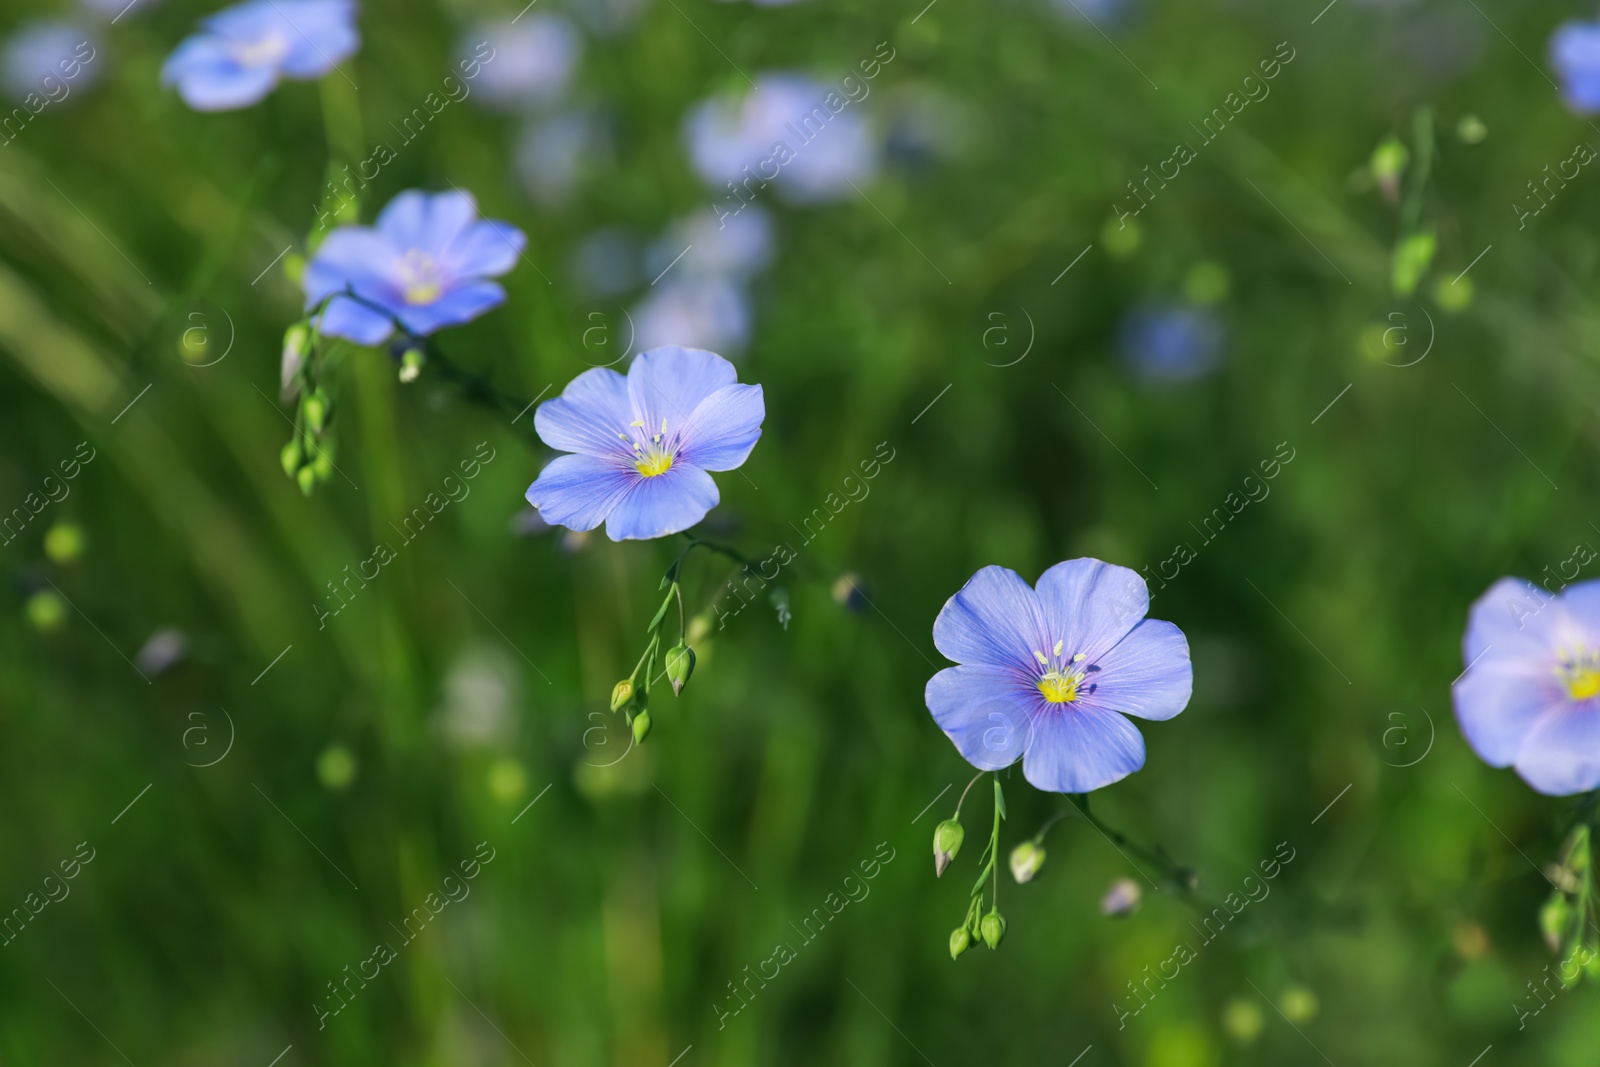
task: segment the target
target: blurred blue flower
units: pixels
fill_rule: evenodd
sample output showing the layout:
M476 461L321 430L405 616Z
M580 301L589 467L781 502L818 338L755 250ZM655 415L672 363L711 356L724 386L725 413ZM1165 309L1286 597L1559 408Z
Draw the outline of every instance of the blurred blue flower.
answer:
M280 78L315 80L355 53L360 42L355 23L356 7L353 0L248 0L203 19L200 32L186 39L166 60L162 69L162 84L176 85L181 98L191 107L201 111L234 110L261 101L275 88Z
M640 240L625 227L613 226L590 233L580 240L573 253L572 270L577 287L586 295L600 297L615 296L632 288L638 283L641 257Z
M100 68L94 62L98 52L99 35L82 26L66 21L44 20L22 24L6 42L0 57L0 79L8 96L21 101L32 93L51 100L64 98L62 87L84 88L99 78Z
M1131 0L1050 0L1051 7L1063 18L1100 26L1117 25L1130 21L1135 12L1135 3Z
M462 56L470 56L481 42L487 42L493 49L493 60L482 65L476 89L486 103L503 106L548 102L564 93L578 64L582 48L582 37L570 21L560 15L533 15L519 21L503 20L481 24L462 39Z
M426 335L444 327L464 323L505 301L501 285L487 280L510 271L527 243L523 232L505 222L477 219L477 206L471 195L457 191L431 194L412 189L396 196L379 214L375 227L343 226L329 234L306 267L303 280L308 311L332 296L320 317L320 331L367 345L378 345L392 334L397 319L413 335ZM365 304L339 295L352 290Z
M1453 686L1454 708L1464 736L1482 760L1494 767L1512 766L1535 790L1548 795L1571 795L1600 787L1600 580L1569 585L1555 596L1525 580L1507 577L1495 583L1472 607L1462 647L1468 668Z
M773 229L770 215L754 206L735 214L729 214L719 221L712 209L704 209L674 223L648 253L647 276L656 277L681 255L672 271L701 276L737 278L753 275L769 264L773 247Z
M1143 766L1146 752L1141 734L1125 716L1167 720L1182 712L1192 693L1192 669L1187 641L1175 624L1145 618L1149 600L1146 582L1133 570L1082 557L1057 564L1042 575L1035 590L1011 569L985 566L941 609L932 632L938 651L961 665L940 671L926 684L925 701L935 720L965 758L981 770L999 770L1022 758L1024 777L1039 790L1079 794L1111 784Z
M1124 358L1138 378L1150 384L1175 384L1202 377L1216 368L1220 360L1223 337L1222 325L1215 315L1205 309L1175 306L1143 306L1130 311L1122 326L1121 339Z
M576 110L558 114L531 124L524 130L516 152L515 165L524 186L542 204L549 206L558 205L568 198L582 175L607 148L607 129L592 111Z
M713 276L671 279L652 287L648 296L631 311L636 333L636 345L643 350L667 345L741 351L748 340L752 318L748 299L742 287L726 278Z
M1580 114L1600 113L1600 22L1569 21L1558 28L1551 38L1549 49L1551 61L1558 73L1563 97L1570 108Z
M738 384L734 365L712 352L671 346L647 351L635 359L626 377L607 368L591 368L574 379L559 397L541 404L535 415L536 430L546 445L569 454L551 461L527 490L527 499L548 523L580 531L592 530L604 522L610 540L658 538L680 532L698 523L721 497L708 471L727 471L742 466L759 438L765 414L762 387Z
M729 181L749 189L750 196L771 180L793 202L815 202L852 195L851 183L868 182L877 168L877 149L869 125L859 109L836 88L805 75L778 73L759 76L756 89L741 97L717 97L700 103L685 119L684 133L692 164L703 180L720 192Z

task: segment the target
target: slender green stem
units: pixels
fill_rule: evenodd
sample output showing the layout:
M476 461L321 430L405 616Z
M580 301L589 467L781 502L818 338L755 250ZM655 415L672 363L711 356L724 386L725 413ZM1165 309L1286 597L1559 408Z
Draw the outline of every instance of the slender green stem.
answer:
M983 777L984 772L980 771L969 782L958 800L958 803L952 818L959 820L960 811L968 792L977 781Z

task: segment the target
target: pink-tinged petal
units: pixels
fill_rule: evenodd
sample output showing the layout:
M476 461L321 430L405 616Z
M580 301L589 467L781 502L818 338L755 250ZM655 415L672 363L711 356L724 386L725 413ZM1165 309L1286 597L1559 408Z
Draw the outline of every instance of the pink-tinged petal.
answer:
M1158 721L1170 719L1184 710L1192 694L1193 674L1188 643L1180 629L1169 621L1145 619L1092 665L1080 687L1080 704Z
M944 656L957 662L1026 669L1036 662L1035 651L1049 655L1052 650L1046 639L1043 613L1034 590L1015 572L999 566L988 566L978 571L943 607L933 625L934 644Z
M675 463L668 471L653 477L636 476L630 490L611 513L606 525L607 536L614 541L657 538L678 533L698 523L719 501L719 491L707 472L686 463Z
M1148 589L1144 580L1134 570L1089 558L1079 558L1056 564L1041 576L1037 588L1052 646L1058 640L1063 642L1063 653L1068 656L1083 654L1088 663L1094 663L1145 617L1149 603Z
M414 305L402 302L397 309L399 317L411 331L419 335L427 335L447 326L462 324L503 303L505 299L505 292L497 282L481 281L447 291L431 303Z
M699 349L665 346L641 353L627 371L634 418L642 421L651 434L659 433L663 420L667 424L669 438L681 433L690 423L692 414L701 402L720 389L737 383L737 372L731 363L714 353Z
M375 310L346 298L334 297L315 321L322 334L341 337L362 345L375 346L388 339L394 329L393 321L387 316Z
M1003 667L964 665L942 670L926 683L925 702L935 721L967 761L980 770L993 771L1011 765L1027 751L1032 739L1034 715L1042 703L1036 690L1016 671Z
M632 445L621 436L627 433L633 415L625 376L606 368L597 367L584 371L568 384L562 395L540 405L535 412L535 430L546 445L557 450L610 458L630 464L633 459Z
M735 469L743 464L759 439L765 412L763 388L758 385L735 384L721 388L706 398L694 409L679 440L680 457L708 471L725 471Z
M1530 659L1497 656L1493 649L1453 685L1452 694L1456 717L1467 741L1480 758L1493 767L1506 767L1517 761L1535 725L1547 711L1565 702L1553 659L1547 652Z
M1546 711L1534 725L1515 761L1515 769L1534 789L1546 795L1563 796L1587 792L1600 786L1600 697L1582 701L1564 702Z
M460 232L439 255L439 262L446 271L459 278L482 278L499 276L511 270L526 246L526 234L505 222L487 220L473 223Z
M455 190L433 194L417 190L409 190L399 194L386 205L376 220L377 229L399 250L415 249L438 256L453 243L477 216L477 206L471 194Z
M1086 793L1120 780L1145 765L1145 747L1141 734L1129 720L1117 713L1093 707L1055 705L1042 712L1035 718L1032 741L1024 761L1024 777L1039 790L1062 793Z
M559 457L546 466L527 491L526 498L547 524L558 525L577 531L589 531L599 526L628 494L639 477L637 473L611 462L585 455L568 455Z
M1546 636L1554 622L1554 596L1524 579L1506 577L1494 583L1471 607L1463 643L1464 664L1471 666L1485 657L1527 658L1549 653L1550 649Z

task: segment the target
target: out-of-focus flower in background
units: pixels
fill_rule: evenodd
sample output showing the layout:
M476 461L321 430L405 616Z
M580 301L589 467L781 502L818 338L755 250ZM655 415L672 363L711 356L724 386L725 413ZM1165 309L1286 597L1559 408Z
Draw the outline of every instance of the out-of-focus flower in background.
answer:
M1563 98L1571 109L1580 114L1600 113L1600 21L1588 22L1574 20L1561 25L1552 36L1549 47L1550 59L1558 74Z
M523 186L542 205L548 207L558 206L567 200L586 170L595 166L608 150L609 144L607 129L597 113L591 110L572 110L533 121L523 130L515 155L515 166Z
M516 710L519 698L518 673L509 658L496 649L472 646L460 653L450 667L444 680L441 702L435 714L436 729L447 742L459 748L488 747L498 746L511 739L516 727Z
M673 273L732 278L748 277L766 267L773 255L773 228L770 216L756 206L719 220L711 209L699 211L672 224L646 255L645 270L648 277L655 278L670 267Z
M505 291L491 279L513 268L527 240L523 233L506 222L478 219L476 202L469 194L455 191L430 194L411 189L396 196L379 214L375 227L344 226L334 231L325 239L306 268L303 281L308 311L328 300L319 320L322 332L367 345L380 344L393 333L396 319L415 335L427 335L443 327L465 323L505 301ZM339 294L352 290L359 301Z
M757 78L756 89L747 94L715 97L698 104L685 119L684 134L692 165L703 180L720 194L730 181L744 190L741 199L759 195L759 189L771 182L791 202L806 203L845 198L853 193L852 185L869 181L878 167L878 149L869 123L859 107L833 85L800 73L767 73ZM834 111L826 104L830 98L844 104Z
M1222 324L1215 314L1203 308L1163 305L1143 305L1130 311L1122 323L1120 339L1124 360L1134 375L1148 385L1169 385L1191 381L1207 375L1219 366L1224 336Z
M1137 13L1137 4L1132 0L1048 0L1050 6L1057 15L1071 23L1104 27L1123 25L1132 20Z
M476 91L482 103L500 107L545 104L560 98L566 91L578 66L582 51L582 37L574 25L561 15L535 14L516 20L503 20L480 23L463 37L460 47L462 56L471 56L485 42L493 49L493 61L483 65Z
M65 98L74 89L85 89L100 78L104 64L98 33L82 25L63 20L40 20L23 24L9 37L0 53L0 82L9 98L20 101L32 94L53 102Z
M588 234L578 242L572 256L572 276L577 287L586 295L603 298L614 296L632 289L640 281L641 243L637 235L624 227L612 226Z
M667 280L652 288L631 313L636 331L636 348L646 350L664 345L672 345L735 352L743 349L749 338L752 316L749 299L740 286L725 278L713 276Z
M182 42L163 64L162 83L176 86L180 96L192 108L203 111L231 110L255 104L270 94L281 78L315 81L355 53L360 43L355 23L356 8L352 0L248 0L203 19L200 31Z
M172 668L184 659L188 650L188 643L183 632L173 628L163 628L152 633L135 655L135 663L139 670L146 675L153 678Z
M157 6L161 0L79 0L80 6L87 15L97 18L111 19L118 22L144 12Z

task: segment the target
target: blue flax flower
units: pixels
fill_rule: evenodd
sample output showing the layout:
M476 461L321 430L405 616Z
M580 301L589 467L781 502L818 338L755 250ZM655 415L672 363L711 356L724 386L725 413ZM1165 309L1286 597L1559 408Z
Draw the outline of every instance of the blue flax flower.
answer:
M1495 767L1512 766L1535 790L1548 795L1570 795L1600 787L1600 580L1568 586L1555 596L1524 580L1507 577L1495 583L1471 608L1463 648L1467 669L1453 687L1455 714L1468 743L1484 761Z
M306 268L303 280L308 311L331 297L318 322L322 332L367 345L378 345L391 335L397 319L412 335L425 336L441 328L469 321L506 300L502 286L486 279L509 272L527 243L524 233L505 222L478 219L476 202L469 194L456 191L433 194L412 190L397 195L379 214L375 227L343 226L329 233ZM353 291L361 301L336 295Z
M678 533L698 523L719 501L719 491L707 471L728 471L742 465L758 440L765 412L762 387L738 384L734 365L710 351L667 345L638 355L625 376L607 368L591 368L574 379L559 397L543 403L534 414L537 433L549 447L574 454L559 457L546 466L525 496L547 522L579 531L593 530L603 522L612 541L655 538Z
M1551 38L1549 49L1552 64L1556 67L1565 101L1572 110L1581 114L1600 112L1600 22L1571 21L1562 25Z
M231 110L252 105L267 97L281 78L312 80L322 77L358 49L359 35L355 25L356 7L352 0L251 0L225 9L202 21L201 30L181 43L162 66L162 83L176 86L181 97L192 108L203 111Z
M1039 790L1078 794L1111 784L1143 766L1146 752L1142 736L1125 715L1154 720L1168 720L1184 710L1192 691L1192 669L1187 640L1175 624L1145 618L1150 598L1145 581L1134 570L1082 557L1057 564L1042 575L1035 590L1012 570L994 565L981 569L947 602L933 624L934 641L940 652L961 665L940 671L926 684L925 701L935 720L965 758L981 770L999 770L1022 758L1024 777Z

